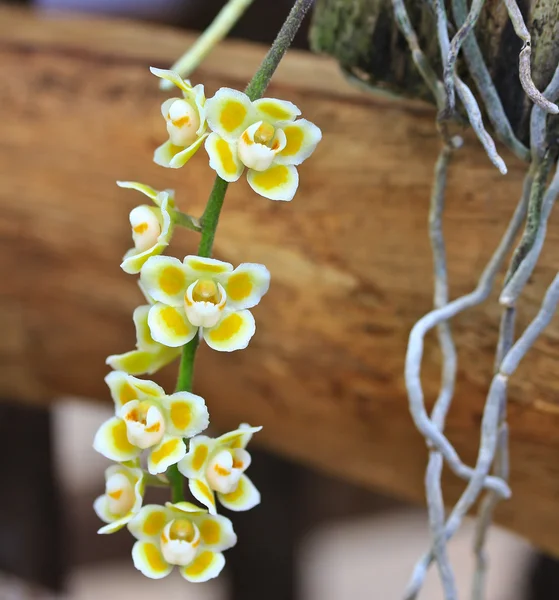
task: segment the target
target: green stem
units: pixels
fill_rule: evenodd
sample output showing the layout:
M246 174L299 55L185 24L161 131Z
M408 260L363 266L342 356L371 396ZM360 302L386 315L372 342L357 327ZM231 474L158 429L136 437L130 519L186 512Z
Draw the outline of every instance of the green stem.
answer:
M201 227L199 222L196 218L192 216L177 210L172 210L168 212L170 212L172 220L175 224L180 226L197 232L201 232Z
M284 24L258 70L245 90L248 96L253 100L260 98L265 91L275 70L291 43L305 15L312 4L314 0L296 0ZM210 258L220 215L228 186L227 182L217 176L204 213L200 220L202 227L202 233L197 255ZM197 337L184 346L179 371L177 386L177 391L192 391L192 385L194 361L198 344Z
M171 501L173 504L179 502L184 501L184 480L175 463L167 469L166 474L170 482L171 488Z
M183 346L176 391L192 391L193 379L193 371L196 352L199 341L198 334L192 340ZM168 468L166 473L171 487L172 503L184 501L184 480L176 464ZM188 444L188 440L183 441Z
M221 40L228 34L232 27L236 24L253 1L254 0L229 0L217 15L214 20L194 43L185 53L185 54L174 63L171 69L179 73L181 77L188 78L191 74ZM164 90L169 90L173 89L173 83L167 80L162 79L160 82L160 88Z
M221 211L224 201L226 192L228 187L228 183L220 177L216 176L215 182L207 204L204 213L201 218L202 230L202 234L198 250L198 255L202 257L210 257L212 253L213 244Z
M272 76L292 41L305 15L312 4L314 0L296 0L286 20L258 70L248 85L245 91L252 101L262 97L270 81ZM198 250L198 255L202 257L211 257L216 232L228 185L226 181L217 176L203 215L200 220L202 228L200 244ZM197 336L183 347L177 383L176 391L192 391L194 363L199 340ZM174 464L166 471L171 484L173 503L184 500L183 478Z
M244 91L249 97L253 101L262 97L276 69L288 48L291 44L306 14L313 3L313 0L296 0L287 18L258 70Z
M155 487L163 487L167 488L170 486L170 482L168 483L161 480L156 476L152 475L148 473L144 473L144 481L146 486Z
M246 88L245 92L253 102L262 97L278 65L289 47L307 12L314 0L296 0L288 16L270 49L261 64L258 70ZM214 238L228 185L226 181L217 176L205 210L201 219L202 229L202 236L197 255L204 257L210 257L212 252Z
M186 391L191 392L193 384L193 372L194 362L199 341L198 334L189 342L183 346L178 378L176 387L176 391Z

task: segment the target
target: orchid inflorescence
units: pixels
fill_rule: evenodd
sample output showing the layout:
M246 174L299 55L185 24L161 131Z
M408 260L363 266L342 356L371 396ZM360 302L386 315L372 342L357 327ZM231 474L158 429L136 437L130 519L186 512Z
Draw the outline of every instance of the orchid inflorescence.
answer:
M152 74L171 82L182 91L183 98L171 98L162 103L161 110L166 122L169 139L155 151L154 161L163 167L180 168L196 153L203 143L209 156L210 165L225 182L236 182L247 168L247 182L254 191L268 199L288 201L294 197L299 181L296 167L312 154L321 138L321 131L317 126L305 119L297 119L302 112L291 102L269 98L261 98L253 102L245 93L229 88L220 88L213 97L206 100L202 84L193 87L175 72L151 68Z
M258 304L270 286L270 273L264 265L251 263L232 264L203 255L189 255L181 259L162 255L170 244L175 229L181 226L204 234L204 222L179 211L172 190L159 191L138 182L118 182L119 186L141 192L152 202L135 207L129 215L134 246L125 254L121 266L126 273L139 275L139 285L147 301L133 311L137 342L135 349L106 358L112 370L105 379L114 402L115 415L102 424L94 439L94 449L116 463L106 470L105 493L95 500L94 510L105 524L98 533L109 534L126 527L136 539L132 552L134 566L149 578L159 579L169 574L175 565L186 580L199 583L217 576L225 566L223 551L235 545L237 539L230 519L217 514L219 505L236 512L251 509L261 501L259 492L245 473L252 460L246 448L253 434L262 428L242 424L235 430L215 438L201 435L211 422L205 400L179 381L178 391L169 394L156 383L136 376L151 375L178 358L188 345L204 340L214 351L229 352L246 348L255 333L255 320L250 310ZM299 117L300 111L293 103L264 97L253 101L244 93L224 87L206 101L203 85L192 86L175 72L151 68L155 75L174 84L182 93L182 97L168 99L161 105L169 139L155 151L154 162L165 167L180 168L205 144L211 166L225 183L238 180L246 168L248 184L260 195L273 200L292 200L298 185L297 166L311 154L322 137L319 128ZM144 504L144 492L148 485L171 486L174 500L163 505ZM183 477L187 480L193 502L184 501Z

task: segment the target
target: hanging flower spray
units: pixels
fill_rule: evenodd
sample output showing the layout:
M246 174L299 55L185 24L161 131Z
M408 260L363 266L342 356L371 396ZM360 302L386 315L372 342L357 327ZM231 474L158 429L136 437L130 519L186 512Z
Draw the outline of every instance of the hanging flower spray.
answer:
M175 566L186 580L199 583L218 576L225 564L223 552L237 543L231 520L217 514L220 506L236 512L251 509L260 502L259 492L246 473L252 459L246 448L253 434L262 428L241 424L238 429L213 439L202 434L211 420L205 400L192 392L194 360L199 343L204 342L215 351L228 352L246 349L257 328L251 311L268 291L271 274L263 264L244 263L235 266L211 257L213 243L228 184L237 181L245 171L250 188L266 199L289 201L295 196L299 180L297 166L312 154L321 138L319 127L300 117L302 111L289 101L262 97L274 72L287 49L313 0L297 0L265 59L244 93L225 87L206 100L203 84L193 85L174 70L150 69L163 83L163 88L176 87L178 95L163 102L161 109L169 138L154 151L154 163L169 168L181 168L204 146L217 177L204 212L199 219L179 211L172 191L159 191L139 182L117 182L122 187L137 190L152 202L135 207L130 213L133 247L125 254L121 267L126 273L136 274L147 301L133 312L137 340L136 349L108 357L107 363L114 370L105 378L115 405L115 415L102 425L95 436L94 449L117 463L106 470L105 493L93 503L97 515L105 524L98 533L108 534L126 527L136 539L132 552L135 567L148 577L158 579L167 576ZM166 255L177 227L184 227L201 236L197 254L180 259ZM181 356L176 392L168 393L156 383L136 376L152 374ZM164 506L143 504L144 491L147 485L168 485L171 490L171 501ZM186 481L193 501L185 501L184 491Z

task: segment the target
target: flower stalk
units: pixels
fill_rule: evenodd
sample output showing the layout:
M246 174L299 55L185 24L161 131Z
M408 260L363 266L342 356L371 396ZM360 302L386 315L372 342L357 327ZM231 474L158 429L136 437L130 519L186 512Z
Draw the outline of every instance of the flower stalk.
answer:
M296 0L296 1L275 40L256 73L246 88L245 92L252 101L261 98L266 90L275 71L293 40L305 16L314 0ZM198 250L198 255L204 257L211 257L215 235L228 186L227 182L218 175L215 180L213 188L201 220L202 228L202 234ZM198 346L197 337L183 348L177 384L177 391L191 391L192 387L194 363Z
M174 223L184 228L197 232L201 232L202 228L199 220L192 216L177 210L171 210L170 213Z
M183 478L179 472L176 464L169 466L167 472L167 476L170 482L171 492L171 500L173 504L184 501L184 482Z
M254 0L230 0L218 14L213 21L194 43L170 68L184 78L188 78L191 74L207 56L218 43L229 33L252 3ZM165 80L161 80L160 85L160 89L168 91L172 88L172 83Z

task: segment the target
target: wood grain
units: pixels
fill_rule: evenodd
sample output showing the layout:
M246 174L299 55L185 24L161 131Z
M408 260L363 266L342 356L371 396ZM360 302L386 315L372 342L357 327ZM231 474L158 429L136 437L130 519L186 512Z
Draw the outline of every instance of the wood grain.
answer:
M263 261L273 273L272 289L255 312L259 328L248 350L228 355L201 349L195 389L207 399L216 428L223 430L244 421L265 426L257 441L276 451L341 476L414 501L422 501L426 450L409 417L402 373L407 337L412 324L432 305L431 261L426 226L430 182L439 145L430 108L416 103L398 103L362 94L346 85L334 64L321 58L290 51L275 78L269 94L293 100L325 133L315 156L300 168L301 188L292 204L274 203L254 195L244 180L230 187L216 243L216 256L234 262ZM103 381L106 355L130 349L134 341L131 311L142 300L134 279L120 271L118 262L130 243L127 214L140 199L135 192L117 189L115 179L141 180L158 188L176 188L179 206L199 215L214 179L203 150L181 171L160 169L151 162L152 149L165 138L158 105L163 99L147 66L167 66L193 38L171 30L130 23L28 15L0 9L0 64L3 80L0 89L0 270L0 378L3 396L41 403L69 394L109 400ZM496 519L545 549L559 554L557 503L559 496L559 410L557 369L559 328L556 320L528 357L511 383L510 409L513 499L499 507ZM471 291L516 204L525 167L507 155L509 175L501 178L470 136L451 170L446 228L452 297ZM490 379L500 311L494 294L486 304L457 318L453 325L459 350L460 368L456 399L448 423L449 436L467 462L475 460L482 406ZM210 95L222 84L242 88L263 55L264 48L230 41L217 49L197 75ZM559 264L557 218L552 219L546 250L519 307L518 330L528 324ZM439 356L434 339L429 339L425 350L424 383L429 402L436 395L439 377ZM195 250L196 234L181 231L173 248L177 255ZM464 483L448 477L448 501L455 500ZM172 387L172 367L160 379Z

